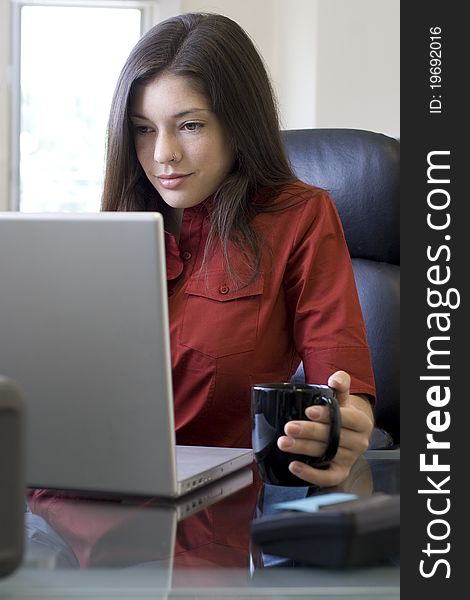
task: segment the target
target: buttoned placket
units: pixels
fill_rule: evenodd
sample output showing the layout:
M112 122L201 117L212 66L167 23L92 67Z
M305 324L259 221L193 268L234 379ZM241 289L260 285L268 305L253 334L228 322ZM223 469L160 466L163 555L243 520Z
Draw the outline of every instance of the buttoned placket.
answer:
M209 217L207 211L204 206L200 205L184 211L180 240L179 244L180 254L184 264L184 279L186 280L194 271L199 266L204 249L203 245L205 241L204 228Z

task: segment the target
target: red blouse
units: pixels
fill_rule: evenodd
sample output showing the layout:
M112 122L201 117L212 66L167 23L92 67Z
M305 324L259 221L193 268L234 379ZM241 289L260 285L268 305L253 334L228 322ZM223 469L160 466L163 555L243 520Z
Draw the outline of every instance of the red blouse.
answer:
M184 211L179 247L171 234L166 233L168 285L176 429L177 443L251 447L250 389L253 384L289 381L302 359L307 383L326 383L329 375L340 369L348 372L352 377L351 392L376 395L369 351L350 258L339 217L332 201L326 192L300 182L284 187L276 202L276 210L258 214L251 223L263 240L261 274L246 285L238 284L227 274L220 248L202 268L205 243L209 232L211 199ZM250 279L239 250L230 245L232 265L238 273Z

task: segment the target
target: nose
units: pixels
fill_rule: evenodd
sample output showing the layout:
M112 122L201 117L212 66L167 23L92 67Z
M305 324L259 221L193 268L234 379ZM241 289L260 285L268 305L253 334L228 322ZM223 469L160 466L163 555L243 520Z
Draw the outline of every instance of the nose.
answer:
M182 155L181 150L175 136L169 133L160 131L156 137L154 151L154 160L160 164L164 164L175 161L178 163Z

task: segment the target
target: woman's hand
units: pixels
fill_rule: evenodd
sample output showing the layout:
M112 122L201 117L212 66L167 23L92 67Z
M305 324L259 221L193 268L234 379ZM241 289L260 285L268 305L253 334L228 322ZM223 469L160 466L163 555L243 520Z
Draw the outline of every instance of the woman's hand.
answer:
M373 427L373 413L370 403L365 396L350 395L350 377L345 371L337 371L328 379L328 385L336 390L336 396L340 406L341 416L341 428L339 449L327 469L318 469L297 461L292 461L289 466L291 472L308 483L324 487L336 486L347 478L354 462L367 450ZM309 421L291 421L285 425L285 436L281 436L278 440L278 445L280 449L290 453L303 454L315 457L321 456L325 451L329 433L329 411L327 406L311 406L305 411Z

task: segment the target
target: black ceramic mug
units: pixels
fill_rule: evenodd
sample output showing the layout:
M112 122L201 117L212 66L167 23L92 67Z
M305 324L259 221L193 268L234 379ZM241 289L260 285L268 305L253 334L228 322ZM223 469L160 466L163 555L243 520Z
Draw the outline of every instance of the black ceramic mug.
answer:
M256 462L263 481L270 484L288 486L308 486L307 482L295 476L288 468L289 463L295 459L317 468L327 468L329 463L334 457L338 449L341 425L341 417L338 403L333 388L325 385L285 383L269 383L252 385L252 445ZM287 422L294 420L308 420L305 414L305 409L313 405L325 405L329 407L330 425L329 439L326 450L322 456L316 457L289 453L279 449L276 442L280 436L285 435L284 428Z

